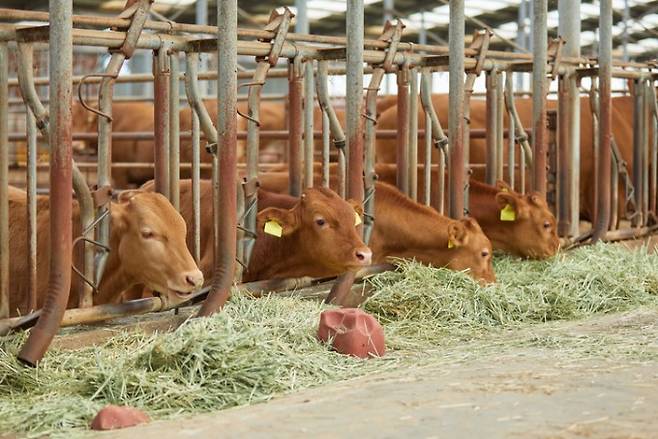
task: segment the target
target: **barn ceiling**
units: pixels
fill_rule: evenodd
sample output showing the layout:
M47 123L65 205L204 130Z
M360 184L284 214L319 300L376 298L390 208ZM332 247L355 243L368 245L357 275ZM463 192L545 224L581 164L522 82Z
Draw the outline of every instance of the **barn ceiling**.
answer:
M622 51L624 24L628 27L628 53L632 59L646 60L658 58L658 0L628 0L630 20L624 21L624 0L613 0L614 14L614 42L617 56L621 56ZM513 46L509 41L517 42L519 9L522 0L469 0L466 4L467 21L466 26L467 36L487 25L497 33L492 43L494 48L501 50L522 50ZM421 26L425 28L428 42L444 44L448 38L448 0L394 0L394 9L390 12L392 16L402 18L407 25L404 38L409 41L418 41ZM311 33L330 35L345 34L345 0L308 0L308 11ZM272 9L281 6L294 6L294 0L238 0L240 27L261 27L267 20ZM596 51L596 29L598 25L598 0L582 0L582 25L581 44L585 55L594 55ZM165 17L176 21L194 23L196 0L156 0L154 9ZM74 0L75 13L116 15L123 7L125 0ZM384 2L380 0L364 0L365 6L366 34L375 38L381 29L384 13ZM2 0L2 7L47 10L48 0ZM548 0L549 14L548 19L549 31L552 36L557 36L557 0ZM214 25L216 0L208 0L209 7L208 21ZM520 45L527 47L527 42L518 41Z

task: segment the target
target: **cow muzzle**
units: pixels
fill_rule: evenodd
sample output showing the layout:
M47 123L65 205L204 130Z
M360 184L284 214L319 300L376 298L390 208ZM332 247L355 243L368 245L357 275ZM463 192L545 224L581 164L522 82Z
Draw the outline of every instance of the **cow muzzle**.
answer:
M371 264L372 260L372 252L370 248L366 247L360 247L362 248L357 248L354 254L356 260L358 265L367 266Z

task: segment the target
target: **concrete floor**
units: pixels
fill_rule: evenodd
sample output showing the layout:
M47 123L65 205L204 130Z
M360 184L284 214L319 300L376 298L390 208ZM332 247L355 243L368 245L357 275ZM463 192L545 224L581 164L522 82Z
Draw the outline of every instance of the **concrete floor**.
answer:
M404 437L443 438L658 438L658 310L652 309L599 317L585 321L541 325L509 335L503 334L481 353L474 352L475 346L465 345L445 354L456 360L316 388L277 398L267 403L196 416L158 422L121 431L102 433L100 437L154 439L204 437L236 438L241 437L283 438L296 437L331 438L337 437L382 438Z

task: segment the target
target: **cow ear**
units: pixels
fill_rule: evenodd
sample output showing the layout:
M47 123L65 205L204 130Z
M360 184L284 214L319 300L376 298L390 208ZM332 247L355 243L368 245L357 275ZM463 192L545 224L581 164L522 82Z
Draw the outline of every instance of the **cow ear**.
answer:
M276 237L287 236L295 232L299 227L299 225L297 217L292 210L283 209L274 207L270 207L262 210L258 213L257 218L258 229Z
M125 190L120 192L117 196L117 201L120 203L124 203L128 202L134 197L139 194L144 193L144 191L140 189L134 189L132 190Z
M155 185L155 181L154 180L150 180L146 182L140 187L140 190L147 192L154 192Z
M514 192L510 185L504 181L502 180L497 180L495 185L496 189L500 192Z
M501 211L501 221L514 221L520 218L527 218L529 214L528 211L528 207L522 197L514 193L506 192L500 192L496 194L496 201Z
M464 222L456 221L451 223L448 227L448 248L459 247L466 245L468 240L468 234Z

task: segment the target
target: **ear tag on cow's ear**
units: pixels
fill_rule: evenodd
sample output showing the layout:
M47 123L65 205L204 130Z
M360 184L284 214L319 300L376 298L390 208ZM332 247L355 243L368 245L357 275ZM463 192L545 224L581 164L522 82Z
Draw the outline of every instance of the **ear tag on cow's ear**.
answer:
M515 221L516 217L516 214L514 209L510 204L506 204L504 208L500 210L500 220L503 221Z
M448 248L450 249L455 247L455 246L452 240L450 238L448 241Z
M359 226L362 223L360 215L355 210L355 226Z
M275 220L270 220L265 223L264 228L264 232L267 234L277 237L281 237L282 235L283 229L281 225Z

